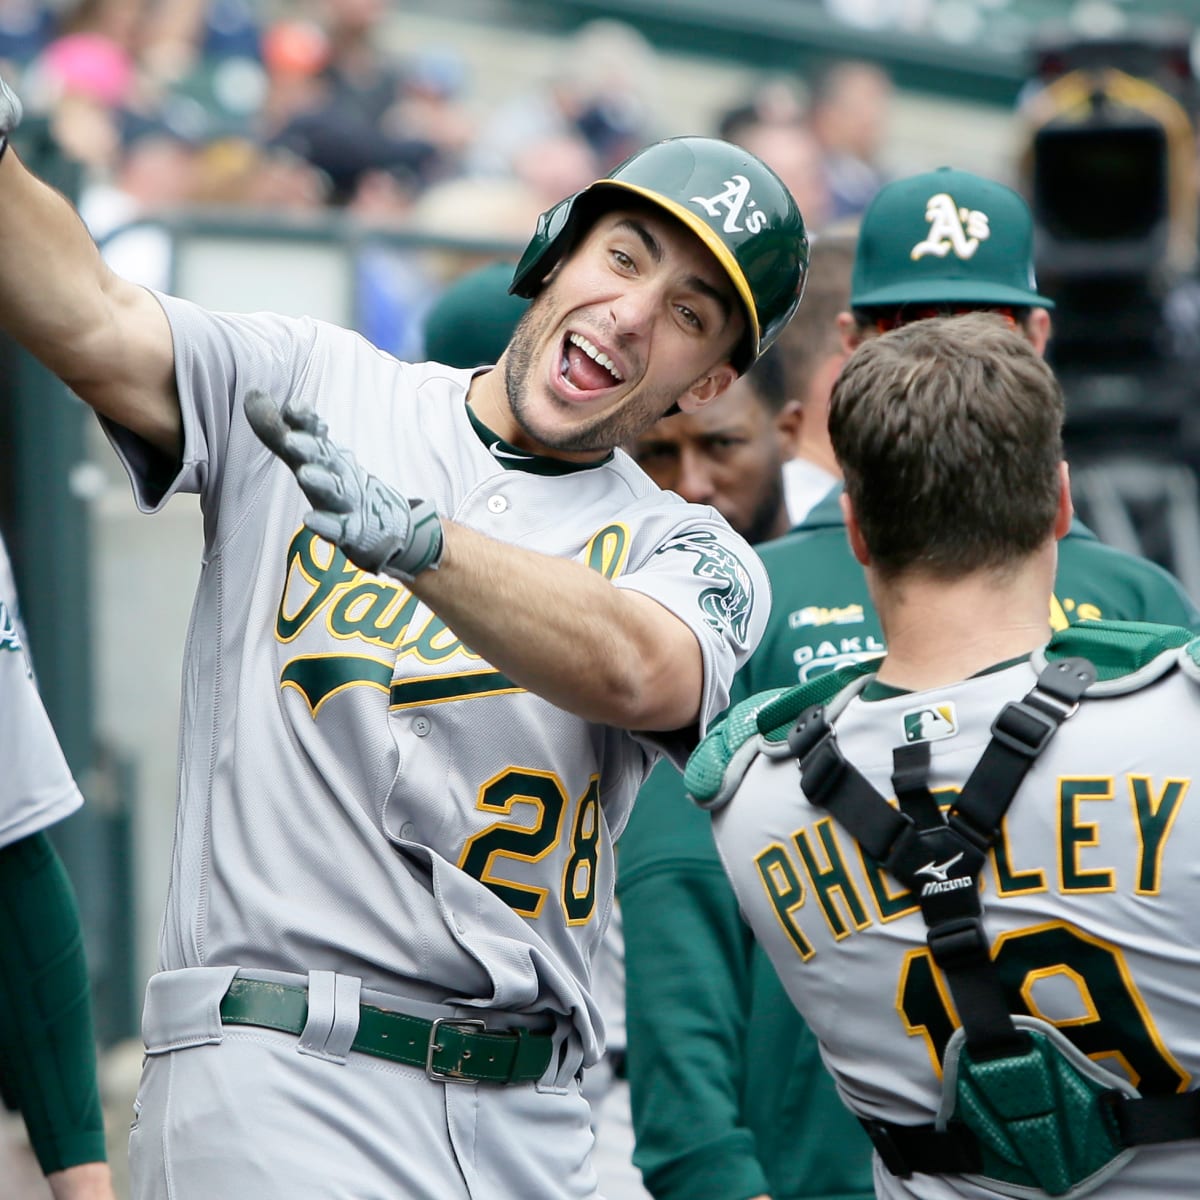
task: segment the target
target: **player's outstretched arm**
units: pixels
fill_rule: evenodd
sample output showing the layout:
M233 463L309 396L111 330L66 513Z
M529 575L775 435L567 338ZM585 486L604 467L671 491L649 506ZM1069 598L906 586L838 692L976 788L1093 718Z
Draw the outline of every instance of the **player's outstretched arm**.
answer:
M523 687L588 720L633 730L670 731L691 725L698 719L703 685L703 664L697 636L682 620L650 597L619 587L579 562L546 556L493 540L464 526L444 520L445 549L439 570L420 573L410 586L467 645Z
M7 144L7 135L20 122L21 106L13 92L0 79L0 145L5 146L0 163L0 327L33 354L90 405L169 454L179 452L182 419L175 390L171 335L165 314L151 293L116 276L108 269L82 221L64 197L31 174Z
M248 422L265 445L288 465L314 508L306 517L307 527L338 546L356 566L400 578L437 613L463 642L520 686L585 719L622 728L664 732L683 728L697 721L702 698L703 667L699 642L687 624L650 597L619 587L581 563L548 556L496 541L439 516L427 500L407 499L370 474L330 438L326 427L313 411L276 403L263 392L249 392L244 403Z

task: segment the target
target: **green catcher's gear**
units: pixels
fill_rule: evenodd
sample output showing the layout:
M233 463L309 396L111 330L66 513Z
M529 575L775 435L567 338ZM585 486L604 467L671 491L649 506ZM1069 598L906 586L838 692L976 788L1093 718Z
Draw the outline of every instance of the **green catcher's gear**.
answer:
M540 215L537 228L514 272L510 292L527 298L537 294L555 264L567 254L601 213L622 206L632 194L664 210L692 231L716 257L737 291L745 312L747 330L732 356L733 365L742 373L766 350L791 318L800 302L808 268L809 244L802 215L786 186L767 166L749 152L724 141L705 137L679 137L658 142L637 152L603 178Z

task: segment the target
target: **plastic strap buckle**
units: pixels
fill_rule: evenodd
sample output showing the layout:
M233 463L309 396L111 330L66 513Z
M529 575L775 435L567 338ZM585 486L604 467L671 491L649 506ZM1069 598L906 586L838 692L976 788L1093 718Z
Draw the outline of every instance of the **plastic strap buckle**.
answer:
M885 1123L871 1118L859 1117L860 1122L867 1134L886 1169L894 1176L905 1179L911 1178L913 1172L906 1159L893 1138L890 1130Z
M1032 759L1037 757L1057 730L1059 722L1024 701L1012 701L1005 705L992 724L991 732L995 741L1021 755Z

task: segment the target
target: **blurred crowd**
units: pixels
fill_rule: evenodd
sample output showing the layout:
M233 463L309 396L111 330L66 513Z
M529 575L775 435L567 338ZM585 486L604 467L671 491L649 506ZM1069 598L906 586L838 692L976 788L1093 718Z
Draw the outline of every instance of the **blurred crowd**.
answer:
M234 206L287 218L333 209L372 226L516 246L523 244L542 210L599 177L640 145L675 132L710 132L743 144L771 164L792 189L812 231L860 213L882 181L880 157L893 86L883 70L862 62L833 62L818 78L766 80L706 131L665 129L657 97L656 52L640 34L620 21L598 20L581 27L552 69L481 114L473 102L471 70L452 45L395 50L397 14L384 0L320 0L270 9L254 0L96 0L51 4L7 0L0 8L0 71L15 84L31 113L45 118L59 147L85 169L79 209L98 241L140 219L186 207ZM446 279L414 277L412 265L385 253L370 253L361 262L363 333L404 358L418 355L422 307ZM153 286L168 287L169 243L143 233L109 247L117 271ZM472 265L458 260L443 275Z

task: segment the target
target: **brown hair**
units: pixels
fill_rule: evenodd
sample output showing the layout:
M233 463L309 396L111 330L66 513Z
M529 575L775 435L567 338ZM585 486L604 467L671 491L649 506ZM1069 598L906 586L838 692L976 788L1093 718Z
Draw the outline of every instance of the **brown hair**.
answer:
M916 322L863 343L848 360L834 387L829 422L831 440L873 564L886 577L915 568L950 580L983 568L1003 567L1029 554L1051 536L1057 511L1064 408L1059 383L1026 338L994 314L973 313Z

